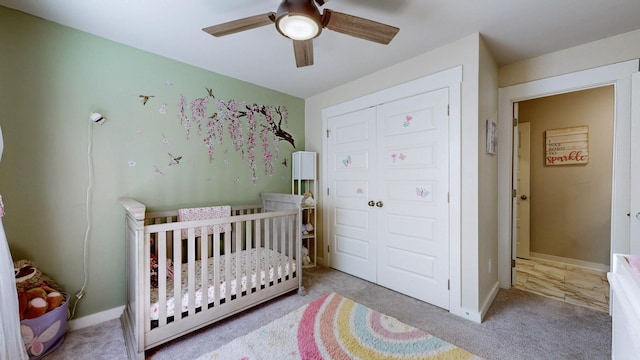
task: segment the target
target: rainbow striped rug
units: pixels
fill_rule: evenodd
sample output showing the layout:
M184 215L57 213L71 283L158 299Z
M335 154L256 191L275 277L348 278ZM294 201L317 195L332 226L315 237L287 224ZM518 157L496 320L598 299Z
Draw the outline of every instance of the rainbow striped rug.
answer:
M330 359L335 360L368 359L448 359L463 360L480 358L471 353L420 330L402 323L396 319L370 309L338 294L332 293L320 298L252 332L229 343L210 353L202 355L198 360L214 359L218 360L301 359Z

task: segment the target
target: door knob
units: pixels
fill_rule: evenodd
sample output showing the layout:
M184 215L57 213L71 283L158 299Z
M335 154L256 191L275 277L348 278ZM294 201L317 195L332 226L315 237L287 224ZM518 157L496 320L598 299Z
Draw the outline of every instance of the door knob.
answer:
M519 198L522 200L527 200L528 197L525 195L523 195Z
M375 205L378 207L383 207L383 203L381 201L377 201Z
M373 200L370 200L368 203L369 206L373 207L375 204Z

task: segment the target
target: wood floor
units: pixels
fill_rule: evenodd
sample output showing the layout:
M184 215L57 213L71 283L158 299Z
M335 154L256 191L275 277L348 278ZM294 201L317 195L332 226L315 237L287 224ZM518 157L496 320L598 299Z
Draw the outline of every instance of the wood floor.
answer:
M609 312L609 284L606 276L606 272L562 263L538 259L518 259L516 261L516 278L515 287L530 292L569 303L605 312Z

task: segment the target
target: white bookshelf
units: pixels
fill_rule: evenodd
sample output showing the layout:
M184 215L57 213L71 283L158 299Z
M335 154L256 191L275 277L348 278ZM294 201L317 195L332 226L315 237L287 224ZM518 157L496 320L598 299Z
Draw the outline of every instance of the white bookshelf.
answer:
M301 195L305 196L305 193L311 193L314 199L317 199L317 152L299 151L292 154L292 194ZM309 254L310 262L304 265L304 267L314 267L317 263L317 240L316 236L317 214L315 203L313 206L306 205L303 200L302 209L302 245L309 250Z

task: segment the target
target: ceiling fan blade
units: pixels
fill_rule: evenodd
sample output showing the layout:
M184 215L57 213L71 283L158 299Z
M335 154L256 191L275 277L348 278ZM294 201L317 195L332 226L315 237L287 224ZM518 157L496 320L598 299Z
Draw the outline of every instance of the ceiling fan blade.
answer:
M348 35L375 42L386 45L393 39L398 32L399 28L374 21L355 16L334 11L326 8L323 12L323 25L328 29Z
M306 66L313 65L313 43L312 38L308 40L293 40L294 54L296 62L296 67L302 67Z
M274 23L275 19L275 14L273 11L268 13L262 14L240 19L208 27L202 30L214 36L219 37L267 25Z

